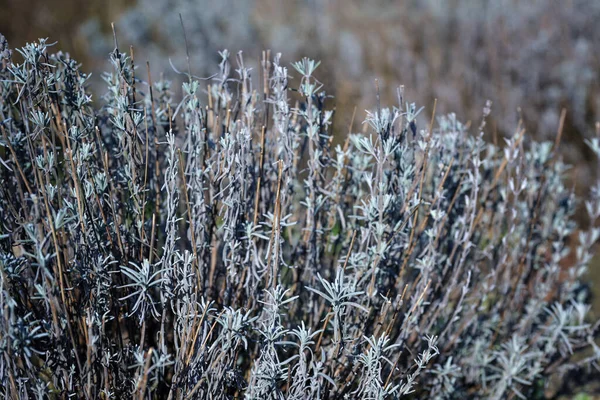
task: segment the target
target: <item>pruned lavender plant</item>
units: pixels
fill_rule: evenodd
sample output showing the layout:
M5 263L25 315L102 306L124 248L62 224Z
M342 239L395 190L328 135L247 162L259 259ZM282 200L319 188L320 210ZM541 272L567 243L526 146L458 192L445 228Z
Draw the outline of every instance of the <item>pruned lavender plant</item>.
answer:
M600 183L594 186L586 206L591 222L587 231L578 228L572 217L577 200L563 181L567 167L557 155L562 129L553 143L530 142L520 124L502 147L482 141L492 104L485 104L482 122L473 132L453 115L436 116L434 106L427 126L417 126L425 111L406 101L399 88L397 106L376 105L367 115L364 135L353 131L337 145L332 130L333 101L317 78L319 63L306 58L287 69L279 56L264 52L259 73L247 67L241 53L232 61L224 50L216 74L205 82L188 73L180 94L165 80L154 80L150 66L136 68L134 57L114 49L110 56L114 70L105 76L107 91L102 102L94 103L86 87L88 77L66 53L52 53L45 39L19 49L23 63L14 63L5 41L0 38L0 171L0 394L7 398L329 399L470 398L533 398L551 381L599 368L598 324L590 320L583 276L600 233ZM600 158L600 135L588 143Z

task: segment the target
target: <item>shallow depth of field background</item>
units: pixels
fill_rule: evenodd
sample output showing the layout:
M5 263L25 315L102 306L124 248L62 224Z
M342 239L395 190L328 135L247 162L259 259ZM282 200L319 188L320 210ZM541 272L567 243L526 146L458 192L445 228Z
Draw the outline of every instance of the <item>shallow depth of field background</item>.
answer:
M372 103L375 96L375 79L379 80L382 103L393 104L396 100L396 86L405 85L407 99L425 107L424 114L430 115L434 98L438 99L438 113L455 112L462 121L478 122L486 99L493 100L491 121L488 125L489 141L513 134L521 117L529 134L539 140L551 140L555 137L562 107L568 110L561 153L574 166L569 178L577 193L583 196L599 170L591 152L582 141L595 134L595 123L600 120L600 13L600 0L537 1L500 0L492 2L462 0L405 2L396 0L303 0L291 1L269 0L32 0L0 0L0 29L13 49L43 36L59 42L56 49L68 52L96 74L92 82L96 100L103 94L100 72L108 68L108 53L114 48L110 23L114 20L121 49L133 45L136 62L145 76L145 61L149 61L154 75L164 71L166 77L176 81L180 78L171 66L186 71L185 44L179 14L183 16L194 76L207 76L214 72L219 58L217 51L226 48L233 54L243 49L247 64L257 66L262 49L283 53L283 59L289 62L306 55L323 61L316 75L329 85L326 90L335 96L337 133L344 135L356 105L358 122L364 118L364 104ZM600 285L600 262L591 266L590 274L597 290ZM600 315L600 298L597 294L594 300L596 315Z

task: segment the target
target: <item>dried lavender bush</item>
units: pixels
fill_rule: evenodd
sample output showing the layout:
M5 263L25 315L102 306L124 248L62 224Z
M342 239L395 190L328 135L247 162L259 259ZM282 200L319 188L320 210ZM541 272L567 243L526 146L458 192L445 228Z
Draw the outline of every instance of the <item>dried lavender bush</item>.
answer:
M16 65L4 40L1 44L0 239L0 393L6 398L77 398L264 399L531 398L552 380L599 367L598 326L590 324L581 276L591 258L590 250L600 234L593 224L568 246L577 228L572 216L576 200L562 182L567 166L555 155L559 141L540 143L529 141L520 125L502 149L481 140L490 107L487 103L479 129L471 133L452 115L436 117L434 105L429 126L417 127L418 109L398 90L398 105L391 108L376 107L366 115L366 135L356 133L352 125L344 144L332 147L332 103L314 74L319 64L307 58L293 65L295 79L277 55L264 52L260 71L249 71L241 54L222 53L218 71L207 83L188 74L179 102L167 80L152 81L150 67L136 69L132 56L115 50L111 55L113 71L104 76L107 88L101 108L95 108L85 84L89 78L66 53L51 54L45 39L19 50L25 62ZM594 186L586 208L593 223L600 217L600 183ZM600 138L588 142L600 157ZM574 359L572 355L587 347L585 358Z

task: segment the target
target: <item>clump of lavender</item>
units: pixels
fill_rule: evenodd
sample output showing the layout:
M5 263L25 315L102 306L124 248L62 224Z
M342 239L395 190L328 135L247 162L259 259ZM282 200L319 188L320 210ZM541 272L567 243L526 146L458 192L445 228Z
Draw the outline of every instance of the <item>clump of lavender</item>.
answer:
M562 180L568 167L557 156L561 130L553 143L529 142L520 124L501 148L481 140L491 105L486 104L480 126L473 133L453 115L436 116L434 106L427 126L418 126L420 109L405 100L400 88L397 106L386 108L379 104L367 114L363 135L353 131L336 146L332 124L334 100L323 92L316 61L305 59L286 68L278 55L263 53L260 72L248 69L240 52L233 62L224 50L217 72L206 82L188 73L179 99L175 88L117 48L110 55L114 70L104 76L108 90L101 103L94 103L86 87L88 77L66 53L51 54L45 39L19 49L24 61L15 65L4 41L0 40L0 174L0 394L10 398L76 397L80 398L265 399L531 398L549 381L599 367L598 325L589 321L585 287L581 281L600 231L595 225L600 215L600 183L594 186L586 208L592 221L588 230L578 229L572 217L577 200ZM588 142L600 158L599 138ZM587 348L584 358L572 357Z

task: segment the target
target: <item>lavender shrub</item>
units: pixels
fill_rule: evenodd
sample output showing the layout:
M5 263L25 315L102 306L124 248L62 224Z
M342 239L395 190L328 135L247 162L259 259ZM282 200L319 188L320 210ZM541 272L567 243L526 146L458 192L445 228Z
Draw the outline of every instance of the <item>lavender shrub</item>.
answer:
M598 325L589 321L585 284L581 281L600 233L600 182L594 186L586 208L592 223L587 231L578 228L572 217L577 200L562 180L568 167L557 157L561 127L554 142L530 142L520 124L502 147L482 141L491 104L486 104L477 131L464 126L454 115L437 116L433 105L427 126L417 126L417 115L425 112L405 100L400 87L396 107L376 106L368 112L363 135L355 133L356 123L339 145L332 135L333 103L316 77L319 64L306 58L288 68L265 51L258 72L247 68L241 53L234 60L223 50L218 71L207 82L188 73L179 102L168 80L153 80L154 72L117 48L110 54L113 70L104 76L107 88L103 101L94 103L86 87L89 78L67 54L51 52L45 39L20 49L24 62L14 63L5 41L0 40L0 215L0 394L6 398L76 398L263 399L533 398L551 382L599 368ZM600 135L588 143L600 158Z

